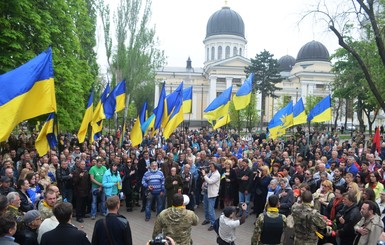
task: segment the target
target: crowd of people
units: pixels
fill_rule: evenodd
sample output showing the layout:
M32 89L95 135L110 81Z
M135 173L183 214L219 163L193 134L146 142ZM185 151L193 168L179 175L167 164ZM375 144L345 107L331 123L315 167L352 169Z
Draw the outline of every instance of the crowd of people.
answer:
M144 214L144 220L149 221L153 212L157 215L153 237L155 238L159 230L167 227L167 235L178 244L190 244L194 239L191 235L191 227L200 221L192 211L200 207L204 209L204 218L202 225L208 224L208 231L214 230L217 219L215 209L224 210L219 220L218 244L235 244L235 228L253 215L256 221L252 244L274 244L305 241L317 243L348 244L376 244L384 230L385 196L385 141L381 146L381 151L376 153L371 140L358 132L347 140L340 140L337 133L315 131L307 134L299 128L294 135L274 140L268 139L264 133L242 136L230 131L205 129L175 132L167 141L158 134L145 136L141 146L132 147L129 133L103 136L91 144L88 140L80 144L76 135L62 134L56 148L44 156L38 156L34 147L35 135L29 136L25 133L12 137L1 145L0 161L2 165L0 172L0 239L22 244L48 244L53 238L60 239L61 230L73 234L71 238L80 244L116 244L112 239L123 239L127 245L133 242L128 220L119 214L120 204L124 205L127 212L133 212L137 206ZM90 240L80 231L68 224L73 215L80 224L85 218L96 219L98 215L104 218L96 222L93 236ZM172 215L189 227L168 224L166 217ZM302 217L307 211L320 218L309 222L307 217ZM293 220L294 236L289 236L289 221ZM183 204L181 196L190 200ZM121 237L116 233L121 230Z

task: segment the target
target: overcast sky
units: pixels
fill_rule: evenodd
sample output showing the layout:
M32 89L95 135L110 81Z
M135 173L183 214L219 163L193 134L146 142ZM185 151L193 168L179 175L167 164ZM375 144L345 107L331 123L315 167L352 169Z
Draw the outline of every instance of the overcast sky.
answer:
M308 42L315 40L323 43L331 54L339 47L335 36L327 29L327 25L323 22L310 17L300 22L305 13L321 0L228 0L226 5L238 13L244 21L246 38L248 42L245 57L252 58L265 49L274 55L276 59L288 54L296 58L299 49ZM151 25L155 25L156 35L159 39L160 49L165 51L168 66L185 67L188 56L191 58L193 67L203 67L204 57L204 46L203 41L205 37L207 23L211 15L225 6L225 0L152 0L152 12ZM102 30L99 22L97 38L98 42L96 49L98 56L98 61L101 67L105 66L105 51L102 39ZM326 3L329 9L333 9L332 5L341 0L322 0ZM115 0L105 0L114 9L119 1ZM116 36L113 30L112 35Z
M228 0L227 5L241 16L245 25L245 34L248 42L246 51L247 53L246 57L253 58L264 49L275 55L277 59L288 54L296 58L298 52L301 47L308 42L314 40L319 41L325 45L331 54L335 49L339 48L336 37L327 29L326 23L315 22L313 18L308 18L300 23L298 23L301 18L310 7L312 3L318 2L318 0ZM225 0L153 0L152 7L152 21L156 26L156 32L160 42L160 48L165 51L167 58L168 66L185 66L186 60L190 55L193 67L203 67L204 57L204 48L203 41L205 37L207 23L211 15L222 8L225 4ZM326 2L333 2L333 0L326 0Z

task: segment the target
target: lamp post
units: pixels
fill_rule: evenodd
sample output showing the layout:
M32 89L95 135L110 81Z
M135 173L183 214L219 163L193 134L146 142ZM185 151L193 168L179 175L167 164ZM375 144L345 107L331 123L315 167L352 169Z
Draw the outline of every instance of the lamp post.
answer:
M202 82L201 87L201 128L203 128L203 95L204 85Z
M296 87L296 103L298 100L298 87Z

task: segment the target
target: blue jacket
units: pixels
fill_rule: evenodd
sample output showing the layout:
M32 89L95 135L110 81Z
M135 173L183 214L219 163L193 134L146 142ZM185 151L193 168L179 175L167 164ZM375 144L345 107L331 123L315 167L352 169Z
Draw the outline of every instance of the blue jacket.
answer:
M118 188L115 184L119 181L121 186L122 182L121 184L121 178L119 173L118 171L116 175L112 175L110 169L108 169L104 174L102 183L105 194L107 197L118 194L119 192Z

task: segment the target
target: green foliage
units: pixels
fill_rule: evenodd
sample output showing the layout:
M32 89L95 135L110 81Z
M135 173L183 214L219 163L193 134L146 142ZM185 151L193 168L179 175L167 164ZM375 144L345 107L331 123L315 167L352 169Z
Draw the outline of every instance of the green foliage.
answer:
M252 93L251 98L250 104L244 109L236 111L232 102L230 105L230 107L229 111L231 120L230 125L232 128L236 128L241 133L241 129L245 127L250 133L253 127L255 127L258 122L258 117L256 107L256 97L255 93Z
M316 104L320 102L323 98L319 96L308 95L307 97L306 95L306 104L303 106L305 106L305 110L306 114L310 114L308 113L313 109Z
M153 106L154 83L150 81L155 81L155 70L164 64L164 53L157 48L158 41L155 37L155 29L149 26L149 20L151 16L151 0L144 1L138 0L120 0L118 8L114 16L115 30L111 31L108 20L110 14L110 10L108 5L99 4L99 8L105 20L104 27L104 31L106 42L105 46L107 50L107 59L111 53L111 65L109 68L116 80L126 79L126 92L129 99L128 103L135 102L138 112L146 99L150 106ZM117 44L111 51L111 42L110 32L114 32L116 36Z
M265 105L266 97L270 96L274 98L277 97L274 92L282 89L276 86L276 85L282 81L281 75L280 77L278 60L274 59L272 54L268 51L265 50L255 56L255 59L251 59L251 65L245 68L245 73L248 74L254 72L253 91L257 92L257 91L261 93L262 100L261 101L261 124L263 121L264 113L265 109Z
M96 15L93 7L92 0L56 0L52 1L34 0L22 0L16 1L12 0L0 2L0 74L16 68L52 45L53 53L53 63L55 74L55 83L59 123L61 131L76 131L80 125L88 98L91 85L96 81L97 71L96 55L93 49L95 45L95 37Z

